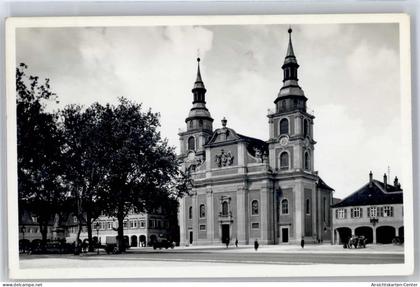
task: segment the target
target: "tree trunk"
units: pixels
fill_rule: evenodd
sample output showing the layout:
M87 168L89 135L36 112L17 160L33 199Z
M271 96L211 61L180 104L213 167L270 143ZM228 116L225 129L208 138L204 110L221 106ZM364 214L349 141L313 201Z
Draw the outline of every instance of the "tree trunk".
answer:
M80 234L82 229L82 224L79 219L77 236L76 237L75 246L74 255L79 255L81 250L80 238Z
M78 230L76 238L75 249L75 253L73 254L78 255L80 252L81 247L80 240L80 236L82 229L83 221L83 217L81 205L81 201L79 197L76 198L77 210L78 228Z
M47 240L48 226L48 222L40 221L39 225L40 229L41 237L41 241L43 248L46 244Z
M88 250L89 252L93 252L94 250L94 246L92 236L92 218L90 208L88 208L88 209L86 212L86 220L88 236L89 245ZM99 237L97 240L99 241Z
M119 210L118 213L117 219L118 221L118 238L117 236L118 248L119 252L125 252L125 247L126 249L124 238L124 217L123 212Z

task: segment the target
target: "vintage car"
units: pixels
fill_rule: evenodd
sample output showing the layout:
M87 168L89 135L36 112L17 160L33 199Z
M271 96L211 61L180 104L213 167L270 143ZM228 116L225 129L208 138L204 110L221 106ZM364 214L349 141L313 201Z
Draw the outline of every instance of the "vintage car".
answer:
M106 242L105 246L102 246L108 254L112 253L113 254L119 253L118 246L117 236L107 236L106 238ZM128 236L124 236L124 242L127 250L129 247Z
M173 242L165 238L159 238L157 241L153 242L152 247L153 245L153 249L157 249L157 248L161 249L163 248L167 249L169 248L173 249L175 245Z
M364 236L352 236L349 240L347 246L347 248L353 248L351 247L358 248L366 248L367 238Z

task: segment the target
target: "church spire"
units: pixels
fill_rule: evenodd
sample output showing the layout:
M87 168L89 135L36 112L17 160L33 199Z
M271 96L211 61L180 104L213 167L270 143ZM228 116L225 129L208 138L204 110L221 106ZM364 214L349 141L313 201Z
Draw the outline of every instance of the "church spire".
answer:
M289 43L287 51L286 59L290 57L296 58L295 57L292 43L291 36L292 30L290 26L289 27L288 31L289 35Z
M297 76L297 71L299 66L297 62L293 47L291 36L292 32L292 30L290 26L288 30L289 36L289 41L286 56L282 68L284 71L284 78L283 82L287 81L288 80L294 80L297 82L293 84L297 84L298 79Z
M200 68L200 58L197 58L197 73L196 80L193 87L192 92L194 96L193 103L205 103L205 96L206 90L204 84L204 83L202 80Z
M200 58L197 58L197 70L196 79L192 90L193 96L193 105L186 120L188 130L200 128L205 128L212 131L212 124L213 120L206 106L205 95L207 90L206 89L204 83L202 79L200 67ZM207 120L208 124L204 124Z
M200 59L198 56L197 61L197 75L196 80L194 84L194 88L192 89L202 88L200 89L205 89L204 83L203 83L201 75L200 66Z
M286 105L288 110L293 110L296 108L302 109L306 109L304 103L307 100L302 89L301 88L298 83L298 71L299 65L297 61L293 47L292 40L292 29L290 26L288 30L289 38L288 45L285 59L283 64L281 68L283 69L283 85L279 92L275 102L278 106L278 110L284 111L286 109L282 106ZM284 101L280 100L293 99L297 100L292 102L290 106ZM280 107L277 103L281 102ZM293 104L296 102L297 105Z

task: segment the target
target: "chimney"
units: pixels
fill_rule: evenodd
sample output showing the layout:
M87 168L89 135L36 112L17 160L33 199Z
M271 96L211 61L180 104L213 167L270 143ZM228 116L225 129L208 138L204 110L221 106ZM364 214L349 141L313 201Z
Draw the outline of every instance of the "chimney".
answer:
M387 190L387 176L385 172L383 179L384 185L384 189Z
M370 171L369 176L369 186L371 189L373 180L373 175L372 171Z
M399 190L401 189L401 183L400 185L397 175L394 180L394 187Z

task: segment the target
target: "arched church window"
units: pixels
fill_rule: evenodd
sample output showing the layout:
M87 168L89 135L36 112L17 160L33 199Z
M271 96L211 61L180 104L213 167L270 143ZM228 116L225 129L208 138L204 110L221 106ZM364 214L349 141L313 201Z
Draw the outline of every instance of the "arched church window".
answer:
M203 125L203 120L201 119L199 119L199 127L202 127Z
M190 138L189 136L188 143L188 150L195 150L195 139L192 135Z
M283 170L289 169L289 156L287 152L283 152L282 154L281 152L280 159L280 169L285 169Z
M200 206L200 218L204 218L206 215L205 206L206 205L202 204Z
M288 119L285 118L280 121L280 134L288 134L289 132L289 123Z
M190 206L189 209L188 214L188 218L191 219L192 219L192 206Z
M251 204L252 210L252 215L258 215L259 213L259 209L258 202L257 200L253 200Z
M304 137L308 136L309 134L309 127L308 120L305 119L303 123L304 123L303 126L303 133Z
M284 214L288 214L288 201L287 199L283 199L281 202L281 213Z
M228 214L228 202L226 201L225 200L222 204L222 215L227 216Z
M310 162L310 156L309 152L305 152L304 157L304 169L309 170L310 168L311 163Z

